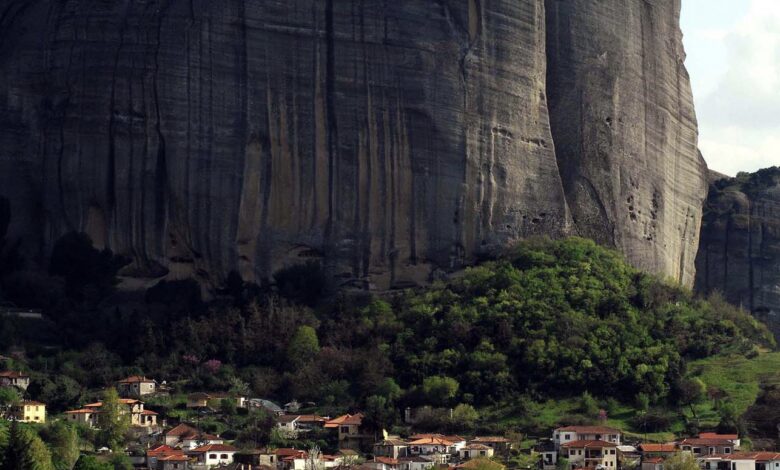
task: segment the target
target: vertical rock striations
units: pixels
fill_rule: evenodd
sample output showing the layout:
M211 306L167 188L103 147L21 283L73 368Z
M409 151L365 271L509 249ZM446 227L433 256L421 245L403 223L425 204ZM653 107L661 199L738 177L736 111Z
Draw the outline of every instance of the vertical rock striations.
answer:
M780 168L775 167L752 174L740 174L735 179L713 174L707 201L701 235L701 247L696 262L696 290L703 293L718 291L730 302L743 307L767 323L776 335L780 335Z
M345 284L384 287L426 281L437 268L455 269L471 261L475 255L535 234L562 236L571 232L570 204L578 233L620 247L636 265L688 282L695 248L703 166L696 153L696 131L677 21L678 1L546 2L542 0L219 0L153 0L97 1L9 0L0 7L0 196L10 204L9 236L25 238L28 251L43 255L58 237L71 230L86 231L97 243L134 259L124 274L139 276L195 276L205 283L218 283L232 269L251 281L268 277L281 267L319 259ZM547 99L552 99L552 134Z
M697 127L688 75L683 64L685 56L679 26L680 1L614 0L547 0L548 95L553 136L567 200L578 234L620 248L635 265L652 272L661 273L689 286L693 281L702 203L706 193L706 166L697 149Z

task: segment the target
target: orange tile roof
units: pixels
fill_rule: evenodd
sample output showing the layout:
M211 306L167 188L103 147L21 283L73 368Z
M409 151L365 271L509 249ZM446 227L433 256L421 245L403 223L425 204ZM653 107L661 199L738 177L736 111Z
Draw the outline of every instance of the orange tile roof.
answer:
M143 415L158 415L158 413L151 410L145 410L140 413Z
M122 398L118 400L120 404L131 405L138 404L136 403L141 403L139 400L133 399ZM103 402L97 402L93 403L84 405L84 408L98 408L103 406Z
M677 448L676 448L675 444L661 444L647 443L643 443L638 446L642 451L647 452L666 452L671 453L676 452Z
M617 444L600 440L577 440L579 441L574 441L563 444L561 447L570 448L594 448L613 447L617 447Z
M411 436L410 439L414 440L418 439L431 438L441 438L453 442L453 443L466 441L463 437L456 435L446 435L435 433L422 433L416 434Z
M374 461L380 463L387 465L398 465L399 463L400 462L396 459L391 458L387 457L375 457Z
M454 442L445 439L441 437L430 437L428 438L423 438L415 440L409 443L411 445L436 445L451 446L455 444Z
M92 409L77 409L79 410L74 410L66 411L65 414L78 414L91 413L95 413L96 411Z
M362 424L363 415L362 413L358 413L354 415L349 414L343 415L333 419L325 422L324 427L329 428L335 428L341 425L358 425L358 426Z
M666 459L662 457L653 457L651 458L646 458L642 460L642 463L647 463L656 464L663 463Z

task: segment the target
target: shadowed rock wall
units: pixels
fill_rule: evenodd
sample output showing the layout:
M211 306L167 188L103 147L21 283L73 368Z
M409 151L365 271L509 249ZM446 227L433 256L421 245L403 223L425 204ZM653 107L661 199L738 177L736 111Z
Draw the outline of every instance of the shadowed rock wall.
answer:
M0 195L11 202L10 236L25 238L27 251L42 256L59 236L71 230L86 231L96 243L133 258L125 275L192 277L216 285L233 269L249 281L267 277L281 267L317 258L344 284L384 288L428 281L437 270L458 269L476 256L528 236L579 233L622 248L634 264L687 282L691 275L698 220L695 209L701 165L695 150L695 124L677 24L678 2L546 2L542 0L239 0L8 1L0 5ZM574 35L594 44L586 48L558 47ZM577 122L600 120L571 133L562 131L571 116ZM551 134L547 95L554 99ZM623 23L648 28L641 36ZM583 67L583 63L601 64L606 51L607 66ZM589 198L600 201L593 216ZM604 126L611 115L614 136ZM569 86L584 93L565 94ZM547 73L547 50L553 65Z
M750 174L742 174L735 178L726 178L714 173L705 209L704 224L702 228L701 246L697 260L696 290L703 293L718 291L730 302L746 309L768 324L776 336L780 337L780 168L775 167Z

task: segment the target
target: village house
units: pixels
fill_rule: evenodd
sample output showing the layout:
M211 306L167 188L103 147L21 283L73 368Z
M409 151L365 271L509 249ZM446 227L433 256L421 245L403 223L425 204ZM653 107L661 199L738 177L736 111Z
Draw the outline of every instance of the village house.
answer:
M370 445L372 436L365 432L362 425L363 415L362 413L343 415L325 422L323 427L327 429L335 429L338 434L339 448L343 448L359 450L362 445Z
M186 408L190 409L197 408L207 408L209 405L209 401L212 397L208 394L203 392L195 392L197 393L192 393L187 396Z
M184 457L184 453L181 449L177 449L164 444L151 448L146 451L146 457L145 461L147 468L152 469L157 468L159 459L171 456L180 456Z
M434 460L426 456L421 456L417 456L401 457L398 458L399 464L399 470L429 470L435 466Z
M431 457L437 464L448 464L452 455L457 455L460 449L466 446L458 447L455 441L446 439L445 437L430 436L423 437L413 440L408 443L409 447L409 451L411 455L422 455Z
M734 444L731 440L723 439L712 439L690 438L688 439L684 439L678 443L678 448L684 452L688 452L697 457L709 455L728 454L732 454L734 450Z
M157 462L156 470L190 470L190 458L185 455L167 455L159 458Z
M280 470L303 470L305 467L306 460L309 454L305 451L292 448L280 448L275 451L277 458L277 468Z
M328 420L325 418L315 415L305 415L285 414L277 417L277 426L285 437L289 438L293 438L297 437L299 433L304 433L316 428L322 428Z
M130 425L132 426L149 428L157 426L157 420L158 414L150 410L145 410L143 402L135 399L121 398L119 400L121 413L130 415ZM98 416L101 412L102 402L97 402L85 405L82 409L67 411L65 412L66 418L71 421L84 424L93 427L97 427L98 423Z
M232 446L224 444L209 444L185 452L185 455L193 456L197 464L204 465L209 468L222 465L227 465L233 463L233 458L238 449Z
M486 436L482 437L475 437L473 440L469 441L469 444L480 444L485 445L492 448L496 454L505 455L509 453L512 448L512 444L510 440L504 437L494 436Z
M280 406L273 402L269 400L257 398L251 398L246 401L246 406L249 408L256 408L263 409L269 413L273 415L280 415L284 414L284 410Z
M46 419L46 405L36 401L23 401L11 409L11 416L17 421L29 423L45 423Z
M472 443L465 446L459 450L459 456L461 460L467 460L480 457L487 458L492 458L494 454L494 449L486 445L477 443Z
M620 430L614 428L602 426L566 426L554 430L553 435L553 441L557 450L567 443L577 441L601 441L608 442L620 445L622 434Z
M163 440L166 445L173 447L179 446L185 437L198 434L198 430L195 428L185 423L181 423L176 426L168 430L163 433Z
M401 465L398 459L387 457L375 457L373 461L363 464L368 468L375 470L400 470Z
M780 453L776 452L735 452L728 455L707 455L697 460L703 470L772 470L780 468Z
M663 470L663 464L667 458L673 455L679 451L675 443L664 444L643 443L638 446L638 450L640 454L640 464L641 470Z
M373 447L373 453L375 457L386 457L394 459L398 459L400 457L405 457L409 456L409 447L405 441L398 438L389 438L382 441L375 443Z
M560 458L567 458L570 464L572 469L583 468L600 468L613 469L617 467L617 443L598 440L578 440L567 442L561 445Z
M435 433L424 433L422 434L417 434L410 436L410 440L412 441L424 439L442 439L451 442L452 444L451 454L456 455L460 449L464 447L467 443L466 439L460 436L456 435L446 435Z
M120 396L126 398L140 398L144 396L152 394L156 392L157 384L155 380L141 376L131 376L117 382L116 385L117 390Z
M265 467L265 470L276 469L278 461L275 451L264 449L253 449L255 450L240 451L234 455L234 463L239 464L241 469L253 470L259 467Z
M26 391L29 386L30 382L30 377L26 374L19 371L4 371L0 373L0 387L16 387L22 390Z

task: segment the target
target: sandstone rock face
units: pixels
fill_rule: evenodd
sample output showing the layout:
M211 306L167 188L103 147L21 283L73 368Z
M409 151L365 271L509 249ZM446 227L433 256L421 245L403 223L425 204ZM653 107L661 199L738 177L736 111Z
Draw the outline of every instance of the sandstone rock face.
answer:
M646 270L663 274L686 285L692 285L703 201L706 194L706 166L697 149L697 128L689 79L683 63L685 57L679 26L680 1L588 0L547 0L548 74L548 94L553 135L567 201L579 234L620 248L634 264Z
M61 234L74 230L87 232L96 243L133 258L125 275L191 277L216 285L233 269L248 281L266 278L283 266L319 259L344 284L384 288L426 281L436 269L457 269L483 253L528 236L580 233L621 248L635 264L687 282L692 272L703 166L696 153L696 131L677 21L679 1L545 2L541 0L149 0L99 1L9 0L0 5L0 196L10 201L9 236L25 239L27 251L42 257Z
M706 205L701 237L701 246L696 262L696 289L704 294L719 290L730 303L742 306L767 323L776 335L780 335L780 168L772 168L748 175L741 175L736 178L721 178L714 174Z

